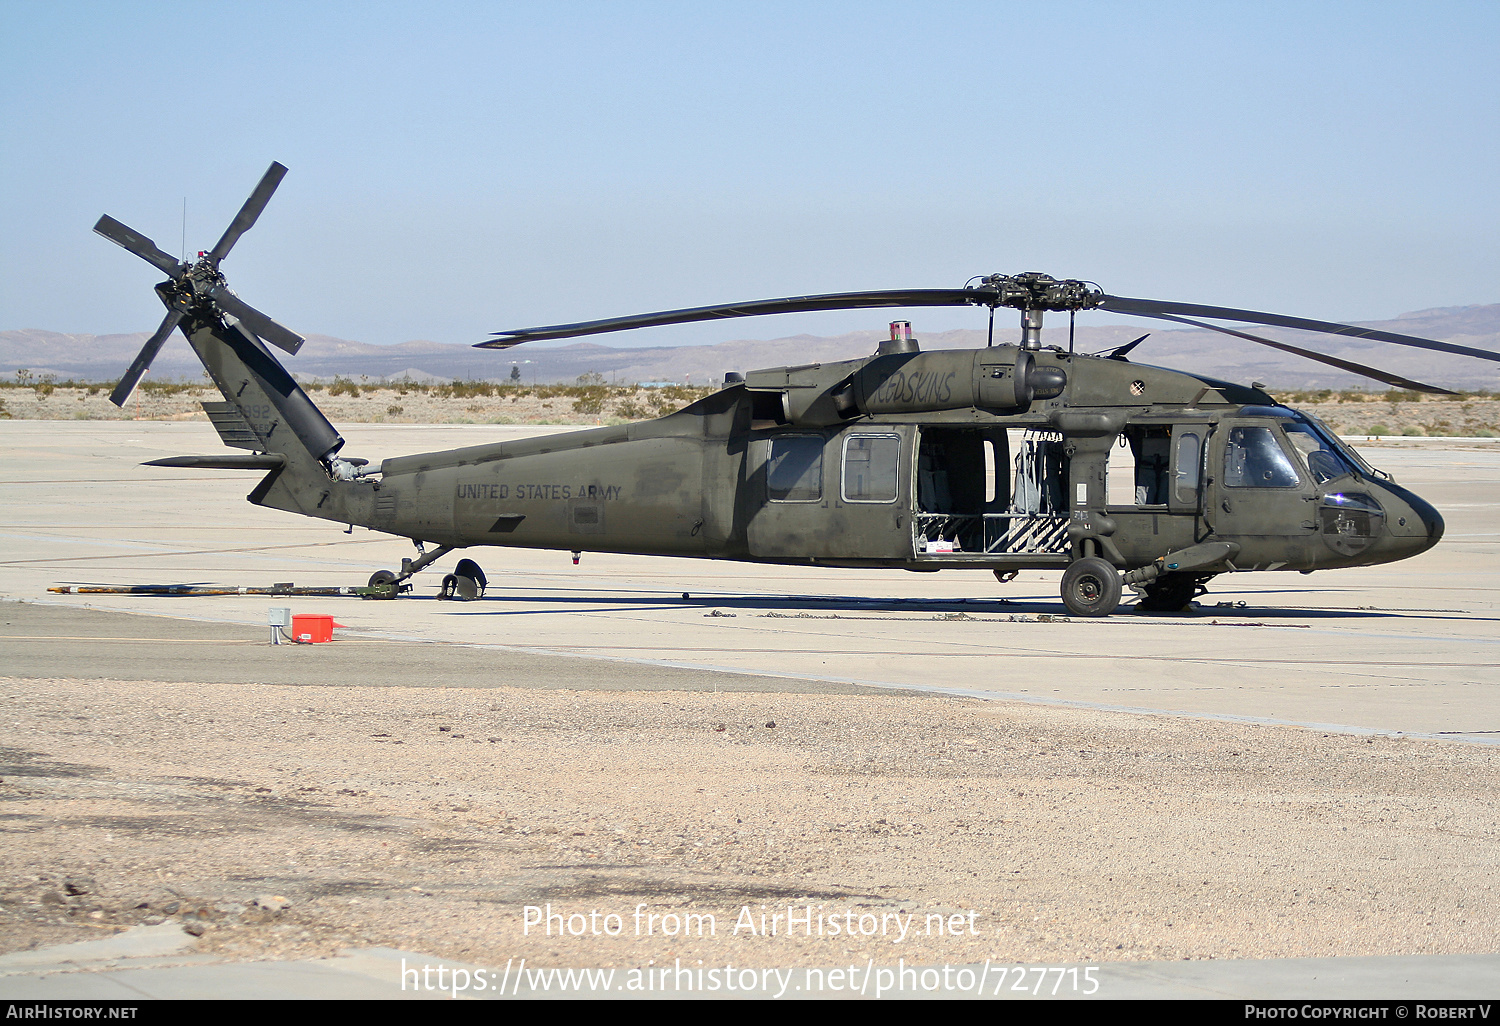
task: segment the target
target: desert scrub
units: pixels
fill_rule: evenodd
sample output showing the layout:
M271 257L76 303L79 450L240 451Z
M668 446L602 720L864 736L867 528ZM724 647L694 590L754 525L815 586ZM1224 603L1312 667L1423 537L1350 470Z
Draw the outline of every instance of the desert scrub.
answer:
M588 415L597 415L602 413L605 401L608 396L609 389L601 384L578 387L577 396L572 407L575 412Z
M456 379L449 385L435 386L432 391L433 395L439 398L470 399L484 397L491 397L495 395L496 386L485 381L465 381Z

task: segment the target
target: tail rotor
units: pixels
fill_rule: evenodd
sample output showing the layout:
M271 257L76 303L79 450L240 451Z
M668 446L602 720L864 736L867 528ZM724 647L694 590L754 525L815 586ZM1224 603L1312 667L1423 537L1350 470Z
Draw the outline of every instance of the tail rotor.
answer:
M288 169L274 161L213 249L189 265L162 251L151 239L107 215L100 218L93 230L169 275L169 279L155 288L169 312L137 355L109 398L118 406L123 406L168 338L185 318L221 320L228 315L236 319L243 330L294 355L305 339L241 300L230 290L218 266L242 235L255 224Z

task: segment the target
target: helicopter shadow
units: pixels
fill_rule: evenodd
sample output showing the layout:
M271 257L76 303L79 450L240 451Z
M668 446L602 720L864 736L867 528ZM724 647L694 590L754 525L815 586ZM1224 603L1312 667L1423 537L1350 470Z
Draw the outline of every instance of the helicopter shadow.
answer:
M700 595L684 592L682 596L661 594L622 597L618 594L551 596L497 594L491 591L478 601L484 603L543 603L551 608L517 610L455 609L455 613L467 615L518 615L555 612L561 607L587 608L602 612L679 608L791 614L875 612L964 613L988 615L1008 615L1022 612L1051 613L1063 609L1061 603L1027 599L886 599L847 596L789 595Z
M1244 608L1235 611L1269 618L1348 619L1372 618L1377 619L1412 619L1438 621L1479 622L1498 622L1500 617L1459 609L1382 607L1374 606L1352 607L1291 605L1287 606L1257 606L1250 601ZM1332 599L1348 599L1362 593L1352 588L1328 588L1316 589L1310 594L1308 590L1294 587L1280 588L1268 588L1260 587L1253 594L1258 598L1274 595L1284 595L1304 600L1320 594ZM1226 607L1204 604L1197 614L1229 612Z
M714 610L788 618L857 618L860 613L904 613L939 617L963 613L975 617L1047 616L1077 621L1059 600L1033 596L962 598L874 598L861 596L656 593L629 595L607 592L564 595L491 589L480 599L467 602L452 600L451 616L528 616L576 609L597 612L635 612L656 609L693 608L710 615ZM1122 605L1111 619L1145 622L1165 620L1190 622L1219 620L1256 622L1398 620L1497 622L1500 617L1470 614L1455 610L1315 608L1300 606L1225 605L1207 604L1182 612L1141 612L1133 605ZM112 594L162 597L195 597L189 589L215 586L216 581L140 584L64 581L61 586L110 588ZM437 595L405 597L399 601L440 602ZM288 593L285 598L308 598ZM1290 588L1285 593L1305 595ZM515 608L524 604L538 608Z
M1047 615L1075 620L1060 601L1036 597L940 599L936 598L879 598L815 595L699 595L685 592L681 597L661 594L628 596L616 594L557 595L513 594L491 590L481 599L451 610L453 616L525 616L577 609L598 612L626 612L653 609L692 608L711 614L713 610L802 618L869 613L906 613L936 616L962 613L978 617L998 617ZM1255 621L1450 619L1467 621L1489 617L1453 616L1423 611L1334 609L1312 609L1304 607L1232 606L1205 605L1183 612L1136 612L1135 606L1122 606L1115 616L1142 622L1161 620L1202 621L1220 619ZM503 604L512 608L472 608L476 604ZM540 603L542 608L513 608L520 605L535 606Z

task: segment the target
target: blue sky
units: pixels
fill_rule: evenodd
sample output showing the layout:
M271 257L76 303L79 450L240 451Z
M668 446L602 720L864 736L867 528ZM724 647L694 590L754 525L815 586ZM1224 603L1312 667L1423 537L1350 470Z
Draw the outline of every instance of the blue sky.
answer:
M223 265L239 295L296 329L374 342L476 342L497 329L717 302L842 290L959 286L973 274L1034 270L1094 280L1115 294L1240 306L1324 318L1378 318L1427 307L1500 302L1500 78L1494 58L1500 3L1034 3L75 3L0 1L0 327L86 332L150 330L160 318L152 269L88 230L105 211L177 252L187 199L187 248L208 249L273 158L291 169L268 211ZM617 343L694 342L880 327L889 315L867 311L715 323L597 339ZM983 325L980 311L915 311L919 331Z

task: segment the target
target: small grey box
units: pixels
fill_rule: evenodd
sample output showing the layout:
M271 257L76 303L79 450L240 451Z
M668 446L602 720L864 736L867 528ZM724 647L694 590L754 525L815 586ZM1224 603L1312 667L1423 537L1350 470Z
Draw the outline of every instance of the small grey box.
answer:
M290 607L270 607L268 612L269 614L268 626L277 627L290 627L292 624L292 615Z

